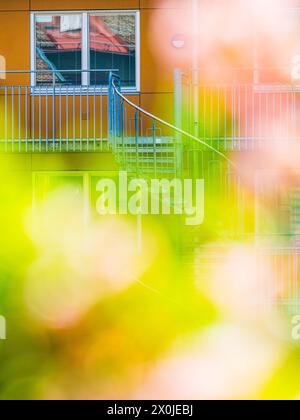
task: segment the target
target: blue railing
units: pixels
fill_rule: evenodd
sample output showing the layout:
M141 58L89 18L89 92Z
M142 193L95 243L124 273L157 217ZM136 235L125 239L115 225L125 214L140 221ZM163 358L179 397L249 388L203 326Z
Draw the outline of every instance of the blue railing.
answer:
M66 73L82 74L88 72L106 73L108 78L109 70L100 69L96 70L52 70L22 71L6 71L5 73L8 83L4 85L5 81L1 81L0 86L0 152L96 152L108 149L106 119L107 86L94 86L74 85L64 82L61 76ZM47 76L47 81L39 82L36 78L37 74Z

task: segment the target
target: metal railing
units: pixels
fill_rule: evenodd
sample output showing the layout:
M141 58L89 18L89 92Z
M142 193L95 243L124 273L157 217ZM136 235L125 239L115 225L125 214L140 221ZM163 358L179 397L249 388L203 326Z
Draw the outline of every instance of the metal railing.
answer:
M223 153L222 158L227 158L227 152L271 147L277 142L289 142L300 141L300 128L297 117L300 103L300 89L293 85L225 84L198 85L199 99L199 115L195 116L192 107L193 86L190 78L182 74L175 84L175 97L177 97L175 126L153 116L126 99L121 92L119 111L123 110L124 116L117 118L125 124L118 128L119 142L122 136L128 141L138 137L145 150L148 142L148 152L138 163L140 169L150 170L146 164L151 155L151 147L157 147L157 167L167 165L167 161L180 172L184 162L182 141L191 143L188 150L209 150ZM24 77L25 83L10 84L5 86L2 80L0 86L0 149L7 152L76 151L97 151L107 147L108 130L107 119L107 104L108 74L117 70L62 70L6 71L7 79ZM71 84L61 79L64 73L72 74L76 77L91 72L104 74L107 79L107 86L97 85L84 86L80 84ZM123 149L123 157L133 157L130 151L132 144L128 144ZM47 75L49 81L41 81L34 85L37 74ZM122 160L119 143L118 158ZM117 75L112 82L117 84ZM176 146L176 157L172 148ZM159 155L159 150L163 152L164 157ZM197 157L194 153L194 163ZM176 96L179 89L180 95ZM26 81L26 77L32 81Z
M186 147L187 141L191 142L193 145L217 155L230 165L234 167L234 164L224 153L200 138L196 137L179 127L177 127L162 119L148 112L132 102L122 94L120 77L110 72L108 107L108 115L109 139L112 149L116 156L118 161L122 168L138 174L169 175L181 177L189 171L190 167L184 163L188 160L184 157L191 149Z
M175 91L179 91L182 99L178 104L181 126L187 131L202 139L208 144L222 151L235 151L252 150L271 147L278 142L291 142L300 141L300 128L297 117L300 110L300 90L298 84L266 83L242 83L238 81L227 83L214 83L200 84L195 87L191 77L180 71L176 78ZM197 98L199 113L195 114L193 106L195 92L197 92Z
M8 77L19 76L29 77L38 74L46 74L52 78L51 82L34 85L0 85L0 151L11 152L48 152L52 151L95 152L107 149L107 111L107 86L87 86L70 84L62 81L58 76L64 73L82 74L87 72L104 73L108 75L109 70L65 70L9 71L5 72Z

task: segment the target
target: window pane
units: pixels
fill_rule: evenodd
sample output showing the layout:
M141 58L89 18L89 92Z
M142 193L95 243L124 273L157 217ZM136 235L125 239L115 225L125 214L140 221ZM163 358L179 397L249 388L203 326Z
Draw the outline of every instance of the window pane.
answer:
M90 15L90 66L91 70L102 69L118 69L124 87L136 87L136 34L135 36L136 20L135 15ZM108 73L91 72L91 85L107 84Z
M77 85L81 83L82 42L82 15L67 15L40 15L36 16L36 70L40 70L44 71L37 74L37 84L39 85L52 83L52 72L47 72L47 70L59 70L56 74L56 82L62 84L66 84ZM80 70L77 72L72 72L69 70Z

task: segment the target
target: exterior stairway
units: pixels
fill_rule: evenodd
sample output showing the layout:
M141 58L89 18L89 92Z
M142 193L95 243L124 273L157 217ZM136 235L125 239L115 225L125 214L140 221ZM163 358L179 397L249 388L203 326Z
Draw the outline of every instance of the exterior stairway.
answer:
M151 137L139 137L138 139L131 137L127 137L117 141L114 150L116 159L122 170L125 170L130 173L145 175L162 176L167 177L176 175L176 165L177 153L175 144L173 138L160 136L155 138Z

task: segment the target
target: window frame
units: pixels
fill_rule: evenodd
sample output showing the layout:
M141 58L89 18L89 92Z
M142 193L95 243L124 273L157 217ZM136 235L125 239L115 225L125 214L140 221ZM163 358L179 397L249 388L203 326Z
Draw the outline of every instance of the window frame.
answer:
M107 93L109 87L105 86L98 86L90 85L89 74L84 72L83 70L89 70L90 66L89 32L89 16L93 15L104 16L109 16L114 15L118 16L123 15L127 16L130 15L135 16L135 33L136 47L135 70L135 80L136 82L134 87L129 87L123 86L123 92L135 94L140 93L140 65L141 61L140 46L140 11L136 9L110 10L101 10L85 10L43 11L35 11L30 13L30 61L31 75L30 80L33 94L45 94L49 93L49 90L53 91L53 86L40 86L36 84L36 16L47 15L55 16L68 15L82 15L82 21L82 78L81 85L75 86L75 93L79 95L84 94L95 94L95 92ZM57 88L61 94L67 93L68 87L63 85L58 85Z

